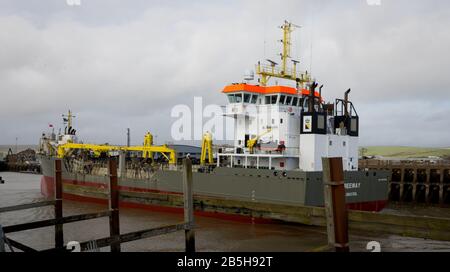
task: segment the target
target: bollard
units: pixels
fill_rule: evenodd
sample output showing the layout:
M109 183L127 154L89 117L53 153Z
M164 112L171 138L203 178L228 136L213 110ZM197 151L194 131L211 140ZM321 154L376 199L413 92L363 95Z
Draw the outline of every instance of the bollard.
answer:
M335 247L337 252L349 252L348 237L348 218L345 200L346 195L345 192L343 168L342 158L322 158L323 170L324 196L326 216L328 239L330 245Z
M194 223L194 219L193 190L192 167L192 161L188 158L183 161L184 168L183 177L184 214L184 221L189 225L185 230L186 253L187 252L191 253L195 252L195 238Z

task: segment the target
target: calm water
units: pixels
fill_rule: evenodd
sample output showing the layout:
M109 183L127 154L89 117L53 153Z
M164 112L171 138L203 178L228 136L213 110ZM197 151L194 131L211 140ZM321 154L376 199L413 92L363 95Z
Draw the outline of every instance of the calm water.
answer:
M198 251L292 251L297 252L312 251L321 247L326 244L326 230L322 228L315 228L296 225L274 224L250 224L203 217L196 217L196 243ZM351 251L366 251L365 247L368 242L373 240L381 242L383 251L450 251L450 242L443 242L384 235L375 235L369 236L358 233L351 233ZM41 176L6 172L0 174L7 183L0 185L0 207L44 200L40 193L40 180ZM161 213L132 209L120 208L121 232L125 233L183 221L183 216L179 214ZM73 240L84 241L106 237L109 235L108 217L93 220L68 224L64 225L64 237L66 243ZM171 234L123 244L122 251L184 251L184 231ZM39 229L10 234L9 236L27 245L37 249L45 249L53 247L54 235L54 227L48 227ZM44 207L24 211L0 214L0 222L3 226L52 218L53 214L53 207ZM105 210L107 206L68 201L64 201L64 216ZM101 251L108 251L107 247Z

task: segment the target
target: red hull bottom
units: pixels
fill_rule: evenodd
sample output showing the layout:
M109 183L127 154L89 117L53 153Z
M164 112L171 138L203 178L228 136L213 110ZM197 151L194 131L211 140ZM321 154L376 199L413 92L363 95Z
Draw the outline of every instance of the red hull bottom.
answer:
M253 218L243 215L235 215L216 212L202 211L195 211L195 215L206 217L212 217L235 221L257 223L270 223L274 221L270 219ZM181 214L183 213L183 208L177 207L162 206L121 201L119 204L121 207L147 210L161 212ZM387 201L372 201L374 202L357 203L347 204L347 208L351 210L378 212L385 208L387 204ZM93 203L97 204L108 205L108 199L97 198L67 193L63 193L63 198L69 200L83 202ZM42 176L41 181L41 192L46 198L54 197L54 181L53 177ZM63 183L84 186L101 188L98 184L94 183L68 180L63 180ZM119 186L119 190L123 190L141 192L149 191L150 192L155 192L157 191L143 189ZM163 192L159 192L173 194L175 193Z

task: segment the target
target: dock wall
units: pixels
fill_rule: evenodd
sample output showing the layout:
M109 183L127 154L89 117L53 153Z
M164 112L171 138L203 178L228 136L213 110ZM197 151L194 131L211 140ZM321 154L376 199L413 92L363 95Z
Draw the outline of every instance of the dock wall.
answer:
M389 200L394 202L415 203L421 203L431 205L436 205L450 207L450 162L435 162L437 163L428 162L404 161L362 160L360 163L360 169L379 170L385 170L390 171L391 175L389 187Z

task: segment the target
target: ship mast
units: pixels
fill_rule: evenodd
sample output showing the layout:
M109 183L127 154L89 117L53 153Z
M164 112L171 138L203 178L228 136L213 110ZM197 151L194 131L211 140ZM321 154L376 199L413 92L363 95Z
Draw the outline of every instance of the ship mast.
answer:
M295 60L292 60L293 66L292 68L288 68L288 61L291 57L291 34L295 29L300 27L287 21L285 21L284 25L280 27L283 31L283 38L281 41L283 45L283 49L281 55L282 64L281 68L275 67L278 65L275 61L267 60L270 64L270 66L266 65L262 65L259 61L256 68L257 73L260 77L260 84L263 86L267 86L268 82L272 77L296 81L300 85L310 82L310 77L307 72L303 73L297 71L297 65L299 62Z
M283 41L282 39L283 47L283 51L281 55L282 63L282 69L281 74L285 75L287 70L286 68L287 60L287 59L291 57L291 34L295 27L295 26L290 23L286 22L285 23L281 28L282 30L283 28ZM294 71L296 67L294 63Z
M69 110L67 115L62 115L64 123L67 123L67 128L72 128L72 119L75 117L70 110Z

